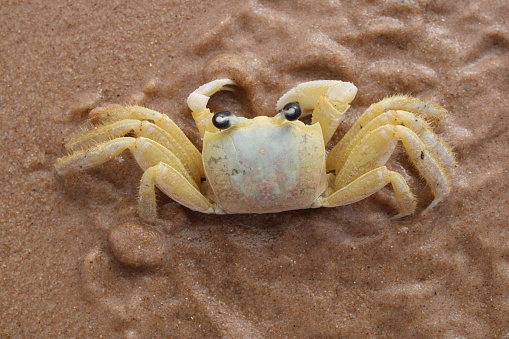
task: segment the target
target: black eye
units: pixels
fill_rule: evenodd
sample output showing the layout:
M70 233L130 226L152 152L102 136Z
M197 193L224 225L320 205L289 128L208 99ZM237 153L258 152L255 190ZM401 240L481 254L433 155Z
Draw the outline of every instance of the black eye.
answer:
M230 121L230 116L232 116L231 112L226 111L222 111L214 114L213 119L212 117L212 122L215 127L219 129L225 129L229 128L231 124Z
M301 107L296 103L289 103L284 106L282 113L283 112L287 120L292 121L296 120L301 116L302 110L301 112Z

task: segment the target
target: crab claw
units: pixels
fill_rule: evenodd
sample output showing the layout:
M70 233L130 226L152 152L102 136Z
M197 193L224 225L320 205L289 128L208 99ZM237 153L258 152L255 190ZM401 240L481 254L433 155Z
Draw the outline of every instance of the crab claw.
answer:
M200 111L205 110L208 102L211 96L217 92L222 90L231 91L232 89L226 86L232 85L236 85L234 81L229 79L221 79L219 80L212 81L201 86L193 92L188 96L187 103L189 107L192 111Z
M317 80L303 83L295 87L282 96L278 101L276 107L276 111L281 111L286 104L290 102L298 102L306 114L315 108L321 97L327 97L332 102L337 102L345 104L349 104L355 97L357 92L357 87L349 82L344 82L336 80Z

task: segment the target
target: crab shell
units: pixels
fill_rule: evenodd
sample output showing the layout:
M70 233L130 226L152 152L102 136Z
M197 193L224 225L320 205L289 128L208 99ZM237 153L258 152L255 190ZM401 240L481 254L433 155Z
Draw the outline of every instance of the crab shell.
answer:
M326 162L325 147L320 124L306 125L300 121L287 121L278 114L274 117L260 116L250 119L243 119L242 123L236 124L227 129L216 132L206 132L204 136L202 156L207 180L207 194L213 200L227 213L266 213L308 208L327 189Z

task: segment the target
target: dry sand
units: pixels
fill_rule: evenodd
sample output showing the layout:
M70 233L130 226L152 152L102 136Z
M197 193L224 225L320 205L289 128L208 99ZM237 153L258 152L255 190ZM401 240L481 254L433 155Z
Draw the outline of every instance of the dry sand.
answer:
M466 338L509 337L509 280L508 171L509 6L506 0L480 1L417 0L369 1L247 1L240 6L229 1L30 1L3 1L0 7L0 90L2 177L0 228L0 338L165 338L169 337L294 338ZM81 126L91 108L107 103L140 103L168 114L198 146L202 146L184 100L193 89L209 80L226 76L236 79L245 90L212 99L212 107L254 115L273 114L277 97L299 82L320 79L339 79L356 83L360 92L331 146L369 104L399 92L416 95L444 106L451 112L437 128L455 148L459 166L452 177L453 193L431 213L393 221L388 218L396 212L390 188L356 204L338 208L307 210L266 215L210 216L192 212L161 196L161 214L167 222L157 226L144 225L136 215L136 193L141 172L128 152L93 170L60 178L53 169L56 158L65 154L63 144ZM396 156L390 164L402 172L420 198L419 211L433 198L404 156Z

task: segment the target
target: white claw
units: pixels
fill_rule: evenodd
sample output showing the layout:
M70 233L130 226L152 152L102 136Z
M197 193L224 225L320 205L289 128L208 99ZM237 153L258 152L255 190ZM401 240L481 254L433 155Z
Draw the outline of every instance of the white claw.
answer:
M300 84L289 91L280 98L277 103L276 108L277 111L282 110L285 105L290 102L298 102L305 111L313 110L321 96L327 96L332 100L342 102L348 104L354 99L357 92L356 86L351 83L334 80L317 80Z
M188 96L187 103L189 107L192 111L200 111L206 109L208 101L213 94L221 90L233 90L224 86L231 85L235 85L235 81L228 79L221 79L219 80L212 81L201 86L193 92Z
M334 101L338 101L346 103L350 103L355 97L357 93L357 87L349 82L340 82L330 88L327 94L330 99Z

